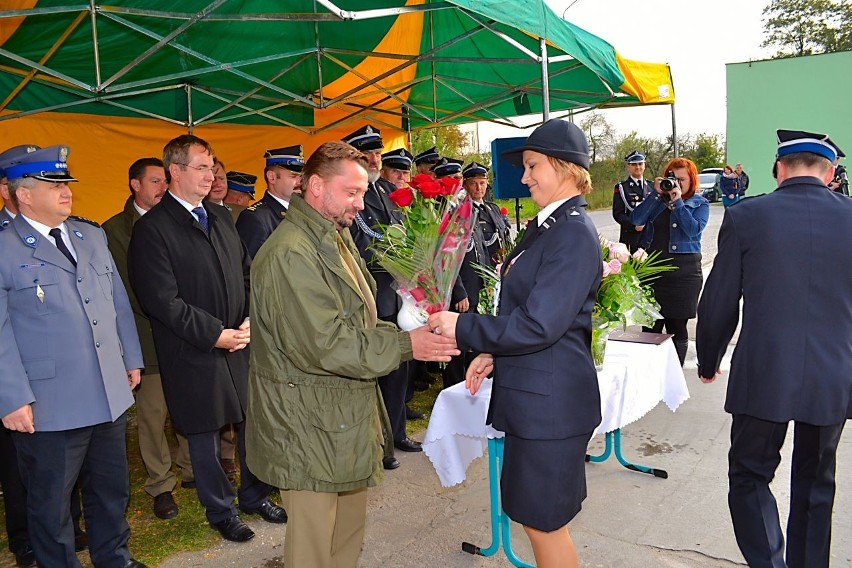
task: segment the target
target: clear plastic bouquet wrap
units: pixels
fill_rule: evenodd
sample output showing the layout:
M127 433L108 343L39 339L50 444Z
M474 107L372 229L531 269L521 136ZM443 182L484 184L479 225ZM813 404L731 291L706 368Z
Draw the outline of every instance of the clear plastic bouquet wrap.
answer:
M395 280L398 293L404 302L397 321L401 328L408 330L425 325L429 314L448 309L454 284L458 276L471 235L471 202L458 179L446 178L437 181L425 174L420 174L411 181L410 186L398 189L388 196L399 207L403 215L402 224L393 224L383 227L384 238L371 245L376 253L376 260Z

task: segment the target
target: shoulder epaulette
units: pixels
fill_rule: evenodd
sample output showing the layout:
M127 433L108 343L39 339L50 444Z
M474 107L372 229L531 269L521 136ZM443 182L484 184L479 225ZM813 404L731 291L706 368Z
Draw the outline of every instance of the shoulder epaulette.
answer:
M71 220L86 223L98 228L100 228L100 224L90 219L83 217L74 215L70 215L68 218Z
M249 211L254 211L264 206L266 204L262 201L259 201L246 208L248 209L245 209Z

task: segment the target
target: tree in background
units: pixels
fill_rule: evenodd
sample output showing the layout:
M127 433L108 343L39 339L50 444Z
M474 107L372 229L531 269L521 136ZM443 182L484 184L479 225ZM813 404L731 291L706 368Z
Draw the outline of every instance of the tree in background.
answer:
M681 150L681 156L692 160L696 165L699 171L705 168L712 167L717 167L724 163L725 154L724 143L719 135L700 134L694 137L688 136L679 139L679 146Z
M828 0L773 0L763 9L765 38L761 47L770 47L777 46L779 50L774 57L780 58L852 50L852 4L847 0L836 1Z
M586 116L580 123L580 128L584 131L589 142L589 146L591 155L591 162L597 162L599 158L606 158L612 156L613 145L615 140L615 131L613 127L606 119L602 113L593 111Z

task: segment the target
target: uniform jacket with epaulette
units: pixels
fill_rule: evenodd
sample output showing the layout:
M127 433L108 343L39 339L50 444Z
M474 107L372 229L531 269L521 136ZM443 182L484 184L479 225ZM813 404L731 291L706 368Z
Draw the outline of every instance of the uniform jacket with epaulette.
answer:
M236 222L236 228L251 257L255 257L260 247L268 238L283 219L288 209L267 191L263 198L241 212Z

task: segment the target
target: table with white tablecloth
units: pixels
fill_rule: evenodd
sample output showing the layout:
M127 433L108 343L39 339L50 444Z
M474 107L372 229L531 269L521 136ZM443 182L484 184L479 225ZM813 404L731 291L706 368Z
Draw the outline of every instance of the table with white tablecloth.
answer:
M638 420L663 401L673 412L690 396L672 340L668 339L659 345L608 340L603 369L597 373L601 397L602 421L594 434L606 434L606 450L599 456L588 456L589 461L603 461L614 453L619 462L629 469L662 477L668 477L664 471L636 465L626 461L620 454L620 429ZM489 450L489 463L491 490L492 544L484 550L464 542L463 550L488 556L499 550L501 534L506 554L515 566L529 566L513 556L508 538L508 519L499 504L499 464L502 459L502 433L485 424L492 383L491 379L485 379L476 395L470 395L463 382L442 391L435 402L423 444L423 450L430 459L443 486L451 486L464 481L467 468L473 460L483 455L487 443Z

